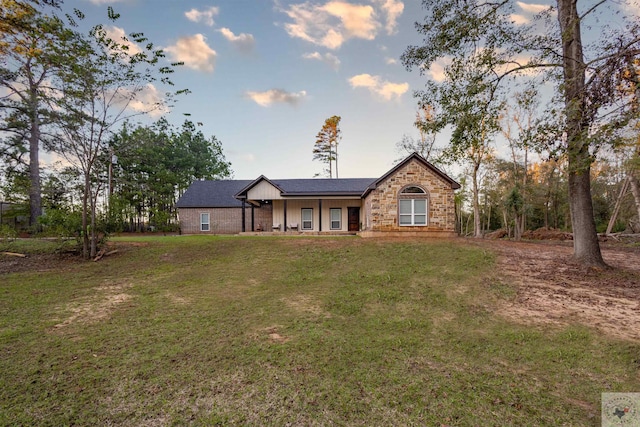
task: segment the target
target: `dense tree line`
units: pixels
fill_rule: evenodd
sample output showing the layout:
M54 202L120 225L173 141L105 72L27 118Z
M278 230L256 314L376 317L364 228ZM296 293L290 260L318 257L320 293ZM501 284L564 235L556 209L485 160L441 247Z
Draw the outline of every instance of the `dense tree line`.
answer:
M159 230L176 230L178 226L175 203L192 181L200 179L218 179L229 177L231 173L230 164L225 159L220 142L215 137L207 138L189 121L185 121L180 129L172 128L166 120L161 120L150 126L140 126L132 129L126 125L111 140L109 150L112 156L112 169L109 190L109 206L110 226L119 231L142 231L147 227Z
M82 243L84 257L95 256L100 237L106 230L122 228L122 219L130 219L127 209L136 211L136 224L153 223L155 227L165 228L175 221L174 200L189 179L210 178L229 175L229 167L215 138L208 139L188 121L178 132L163 121L152 126L133 128L125 124L136 116L165 111L176 96L189 91L174 89L170 77L178 63L167 63L162 52L140 32L113 39L103 25L96 25L85 34L78 29L85 16L77 9L71 14L63 14L58 0L0 0L0 148L1 164L0 177L5 200L16 203L26 216L31 231L52 230L74 230ZM41 170L41 151L61 159L62 170ZM145 162L158 170L135 170L142 155L149 156ZM116 21L120 16L111 8L107 8L108 21ZM119 154L123 165L114 169L112 160ZM113 181L119 172L127 176L127 181ZM160 96L152 96L161 87L168 89Z
M510 0L495 2L480 0L423 0L426 17L423 22L416 22L416 29L424 38L422 44L408 47L401 58L405 66L426 74L434 64L444 65L444 77L441 81L427 80L424 90L416 92L420 107L431 106L435 112L432 120L424 123L425 131L436 132L449 128L453 136L443 155L452 160L469 165L475 236L481 236L479 174L484 165L491 160L492 142L501 131L501 117L517 91L534 92L543 87L554 93L542 118L528 129L522 128L518 139L520 147L536 148L547 157L564 161L575 259L587 265L605 267L598 242L592 191L592 166L603 149L616 147L638 120L638 61L640 57L640 23L630 15L625 16L621 9L629 4L604 0L596 3L576 0L558 0L551 5L542 7L531 19L519 14L526 4ZM524 189L514 186L510 203L518 217L518 229L524 225L519 206ZM619 8L618 25L609 25L606 18L612 7ZM583 42L583 32L587 27L595 37L587 43Z

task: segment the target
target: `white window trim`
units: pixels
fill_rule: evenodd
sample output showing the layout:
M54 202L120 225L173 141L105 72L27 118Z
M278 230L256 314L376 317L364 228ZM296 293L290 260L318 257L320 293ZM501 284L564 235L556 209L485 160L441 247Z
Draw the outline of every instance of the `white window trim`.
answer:
M342 209L340 208L330 208L329 216L330 222L330 230L342 230ZM334 221L332 218L331 214L334 210L335 211L339 212L339 219L337 220L338 224L338 228L333 226Z
M314 229L313 226L313 208L301 208L301 225L300 223L301 230L305 230L309 231ZM304 217L304 211L307 210L311 212L311 219L309 220L305 220ZM309 222L310 223L310 227L305 227L305 222Z
M429 225L429 196L426 190L419 185L411 184L404 187L400 192L398 196L398 225L402 227L406 227L410 226L415 227L423 227ZM401 209L400 207L401 201L411 201L411 212L401 214ZM415 205L417 200L424 201L425 205L425 213L416 213ZM424 223L416 224L416 215L420 216L424 215L425 221ZM410 223L401 224L401 218L406 218L410 217ZM415 189L420 190L419 192L415 191L408 192L409 189Z
M210 227L211 221L211 216L209 212L201 212L200 215L200 231L205 232L209 232L211 229L211 225ZM207 222L203 222L203 216L206 215L207 217ZM206 224L207 228L205 229L204 227Z
M426 198L411 199L407 198L402 198L398 200L407 201L411 201L411 214L407 213L403 214L400 213L400 202L398 202L398 224L401 226L428 226L429 219L428 210L428 199ZM425 202L425 213L415 213L415 203L417 200ZM414 221L417 215L425 215L425 224L418 224ZM407 217L410 216L411 222L407 224L400 221L401 216Z

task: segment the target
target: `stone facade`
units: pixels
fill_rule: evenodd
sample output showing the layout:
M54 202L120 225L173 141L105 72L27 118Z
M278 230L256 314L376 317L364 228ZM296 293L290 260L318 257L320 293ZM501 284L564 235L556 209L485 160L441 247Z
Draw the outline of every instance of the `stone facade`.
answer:
M455 235L455 214L454 191L448 183L435 173L416 160L412 160L381 182L364 200L365 219L365 231L369 234L377 232L390 232L411 234L428 232L435 235ZM426 190L428 199L428 220L426 226L400 226L398 222L398 197L401 190L410 185L415 185Z
M179 212L181 228L181 233L186 234L237 234L242 232L242 208L181 208ZM248 231L270 231L272 219L272 205L269 204L253 208L253 220L254 230L252 230L252 208L248 204L245 208L245 230ZM210 227L209 231L200 231L200 213L209 213L210 219Z

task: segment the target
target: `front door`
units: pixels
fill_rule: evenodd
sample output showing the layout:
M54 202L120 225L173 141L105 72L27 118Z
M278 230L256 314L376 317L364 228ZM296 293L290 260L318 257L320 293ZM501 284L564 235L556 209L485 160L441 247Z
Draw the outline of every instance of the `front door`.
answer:
M358 207L348 207L348 231L355 231L355 232L359 231L360 227L360 208Z

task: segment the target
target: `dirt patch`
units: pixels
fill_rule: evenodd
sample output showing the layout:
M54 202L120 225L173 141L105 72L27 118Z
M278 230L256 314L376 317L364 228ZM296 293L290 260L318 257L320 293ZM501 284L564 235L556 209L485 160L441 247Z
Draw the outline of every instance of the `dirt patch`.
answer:
M263 337L265 332L269 340L274 343L282 344L288 342L290 338L282 335L277 331L280 329L280 325L275 325L264 329L258 334Z
M84 262L78 255L72 254L37 254L33 255L28 255L24 258L5 255L0 255L0 275L4 274L26 272L40 272L54 270L58 270L62 267L69 267Z
M474 243L492 249L497 253L497 269L500 279L506 283L515 285L517 293L514 299L500 306L500 313L512 320L525 323L540 323L564 325L572 323L578 323L597 328L606 334L620 338L640 341L640 249L603 245L602 251L605 261L614 268L610 270L588 269L574 262L572 258L573 246L560 242L538 242L484 241Z
M31 272L42 272L56 270L67 270L83 264L90 261L83 260L80 252L66 252L62 253L26 254L25 258L0 254L0 275L12 273ZM129 251L139 247L149 246L149 242L107 242L106 249L108 256L103 257L100 262L113 257L121 256Z
M313 298L307 295L297 295L287 298L283 298L283 302L290 308L295 311L301 313L308 313L317 316L331 317L330 313L325 311L321 308L320 304L316 302Z
M109 318L113 312L122 304L132 299L131 295L123 292L132 285L120 285L116 284L103 286L96 288L93 295L69 302L66 306L61 309L65 312L71 312L70 316L53 326L56 330L78 323L94 323Z

